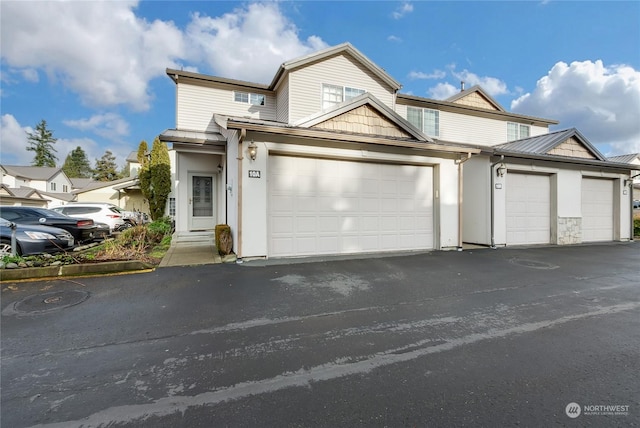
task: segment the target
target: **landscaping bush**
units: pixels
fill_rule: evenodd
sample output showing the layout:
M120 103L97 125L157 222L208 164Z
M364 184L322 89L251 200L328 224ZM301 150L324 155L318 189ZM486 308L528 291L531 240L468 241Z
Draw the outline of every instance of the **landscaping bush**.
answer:
M232 250L233 241L232 239L230 226L224 224L220 224L215 226L215 240L216 246L220 255L224 256L230 254Z
M172 219L169 217L163 217L163 218L156 220L151 223L147 224L147 232L149 236L148 240L153 243L157 243L161 242L164 237L171 234L173 228Z
M640 238L640 217L634 219L634 237Z

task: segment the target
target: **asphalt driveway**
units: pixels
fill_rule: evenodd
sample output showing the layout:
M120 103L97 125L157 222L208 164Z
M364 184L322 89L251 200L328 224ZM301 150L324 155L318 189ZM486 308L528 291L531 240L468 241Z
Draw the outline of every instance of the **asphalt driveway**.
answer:
M440 252L390 257L331 260L308 263L253 263L161 268L149 273L22 283L2 283L1 378L1 426L251 427L256 426L639 426L640 422L640 248L638 243L585 246Z

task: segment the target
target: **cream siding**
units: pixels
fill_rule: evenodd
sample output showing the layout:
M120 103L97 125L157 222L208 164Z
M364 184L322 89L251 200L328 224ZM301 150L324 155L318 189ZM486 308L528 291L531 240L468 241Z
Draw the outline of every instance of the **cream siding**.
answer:
M287 74L277 89L277 107L276 120L280 122L288 123L289 115L289 77Z
M234 101L234 90L219 84L211 83L200 85L178 82L177 99L177 129L217 132L218 128L213 119L215 113L233 116L248 117L265 120L275 120L276 112L276 101L273 92L238 87L238 91L265 94L265 106L258 106Z
M322 110L322 85L327 84L350 87L367 91L389 107L393 109L394 91L367 68L347 55L341 54L310 65L293 70L289 75L289 88L290 92L289 101L289 123L293 123L318 112Z

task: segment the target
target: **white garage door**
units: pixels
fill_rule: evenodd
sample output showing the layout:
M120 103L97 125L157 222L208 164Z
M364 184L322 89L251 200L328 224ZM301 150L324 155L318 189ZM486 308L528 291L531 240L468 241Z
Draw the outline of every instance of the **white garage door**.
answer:
M271 257L356 253L369 252L426 249L433 249L433 171L431 167L398 165L280 156L269 156L269 253Z
M550 214L551 210L550 199L550 176L508 172L506 177L506 199L507 245L545 244L550 242Z
M604 179L583 178L582 183L582 242L609 241L613 240L613 181Z

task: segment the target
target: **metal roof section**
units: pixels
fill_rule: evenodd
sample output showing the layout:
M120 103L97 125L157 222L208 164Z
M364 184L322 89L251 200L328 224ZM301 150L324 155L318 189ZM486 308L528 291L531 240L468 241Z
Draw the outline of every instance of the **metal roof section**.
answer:
M347 42L331 47L285 62L280 66L268 88L274 89L284 74L295 69L324 59L339 54L348 54L361 63L383 81L395 90L401 89L402 85L392 77L383 69L373 62L349 43Z
M430 108L446 111L456 112L467 115L472 115L497 119L502 120L508 119L522 123L532 124L542 126L556 125L560 122L555 120L500 111L495 111L486 109L482 109L444 100L438 100L406 94L398 93L395 101L399 104Z
M92 178L68 178L71 182L72 186L72 188L76 189L80 189L86 187L96 181Z
M501 112L506 112L506 110L492 97L486 92L478 85L474 85L474 86L466 90L461 91L457 94L453 96L446 99L446 101L454 103L472 94L477 93L493 106L497 110Z
M121 185L130 183L137 182L138 179L136 175L135 177L126 177L121 179L110 181L97 181L84 188L71 191L74 195L106 187L113 186Z
M631 164L636 165L640 164L640 157L640 153L631 153L633 154L628 154L609 157L608 158L609 161L621 163L627 163ZM633 163L637 161L639 161L638 163Z
M167 129L160 134L159 137L160 141L164 142L179 143L187 143L204 145L205 144L218 144L226 142L226 138L222 135L218 133L185 130Z
M373 95L369 93L364 93L346 102L338 104L329 110L315 114L309 117L303 119L294 124L296 126L309 128L326 121L332 119L349 112L359 107L366 105L370 106L376 110L386 119L408 134L421 141L433 142L435 141L420 131L403 118L397 113L383 103Z
M12 176L24 178L32 180L49 180L57 174L62 171L62 168L54 167L21 166L9 165L0 165L7 173L7 174Z
M526 154L545 155L550 151L572 137L576 138L597 160L604 161L608 161L575 127L568 129L514 141L494 146L495 152L506 153L506 152ZM551 156L565 158L564 156L552 155L548 155Z
M71 193L65 193L43 192L39 192L43 195L52 198L69 202L71 202L75 200L75 195Z

